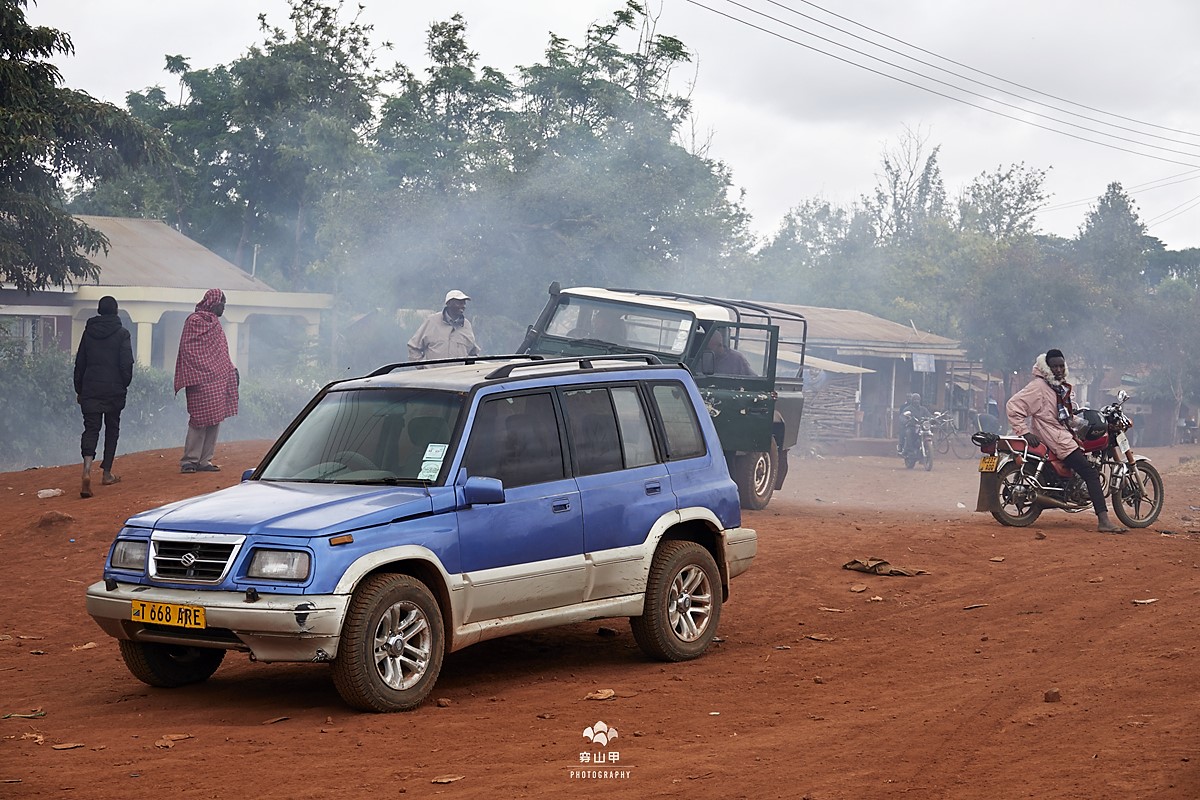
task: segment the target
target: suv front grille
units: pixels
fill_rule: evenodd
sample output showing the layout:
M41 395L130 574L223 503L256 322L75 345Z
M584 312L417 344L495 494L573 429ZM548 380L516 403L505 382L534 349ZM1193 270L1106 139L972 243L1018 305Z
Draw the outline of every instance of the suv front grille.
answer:
M211 583L219 583L227 575L244 540L243 535L156 533L152 538L151 577L167 581Z

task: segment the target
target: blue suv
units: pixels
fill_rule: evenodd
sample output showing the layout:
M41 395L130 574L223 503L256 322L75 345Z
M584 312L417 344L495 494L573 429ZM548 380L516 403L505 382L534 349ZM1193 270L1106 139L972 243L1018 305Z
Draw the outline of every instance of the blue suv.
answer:
M688 370L646 357L617 356L578 359L508 356L386 366L365 377L332 384L321 390L239 485L144 512L128 519L110 549L102 580L87 589L87 611L118 644L131 674L153 687L175 687L207 680L231 649L265 662L328 662L339 694L353 708L381 712L414 709L430 694L447 653L498 636L594 619L627 616L638 644L650 657L675 662L702 656L714 638L731 579L747 569L756 553L756 532L740 526L739 501L710 418Z

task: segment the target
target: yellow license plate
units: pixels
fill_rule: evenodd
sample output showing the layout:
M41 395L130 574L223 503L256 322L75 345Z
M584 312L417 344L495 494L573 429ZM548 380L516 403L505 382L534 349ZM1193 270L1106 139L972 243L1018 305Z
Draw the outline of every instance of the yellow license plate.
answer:
M202 629L206 627L205 616L205 608L167 603L148 602L132 600L131 619L134 621L179 627Z
M994 455L982 456L977 469L981 472L993 472L997 471L998 461L998 456Z

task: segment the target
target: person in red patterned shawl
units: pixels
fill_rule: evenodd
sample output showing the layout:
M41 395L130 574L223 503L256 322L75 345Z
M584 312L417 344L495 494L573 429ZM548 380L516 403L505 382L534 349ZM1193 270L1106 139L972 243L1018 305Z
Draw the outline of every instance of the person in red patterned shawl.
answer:
M237 414L239 374L230 357L227 339L219 319L225 309L226 297L220 289L209 289L185 321L180 341L174 379L175 393L184 388L190 417L180 468L182 473L215 472L221 468L212 463L220 425L223 420Z

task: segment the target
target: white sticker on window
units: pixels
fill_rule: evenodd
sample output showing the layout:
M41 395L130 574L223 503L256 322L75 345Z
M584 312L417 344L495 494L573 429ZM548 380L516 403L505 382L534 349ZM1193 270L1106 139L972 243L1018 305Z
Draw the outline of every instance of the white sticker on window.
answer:
M417 477L420 480L435 480L440 470L441 464L441 460L436 461L424 461Z
M675 341L671 347L672 352L682 353L687 343L691 329L691 320L685 319L678 322L679 327L675 337Z
M429 443L423 457L423 461L437 460L439 463L444 458L447 448L447 444Z

